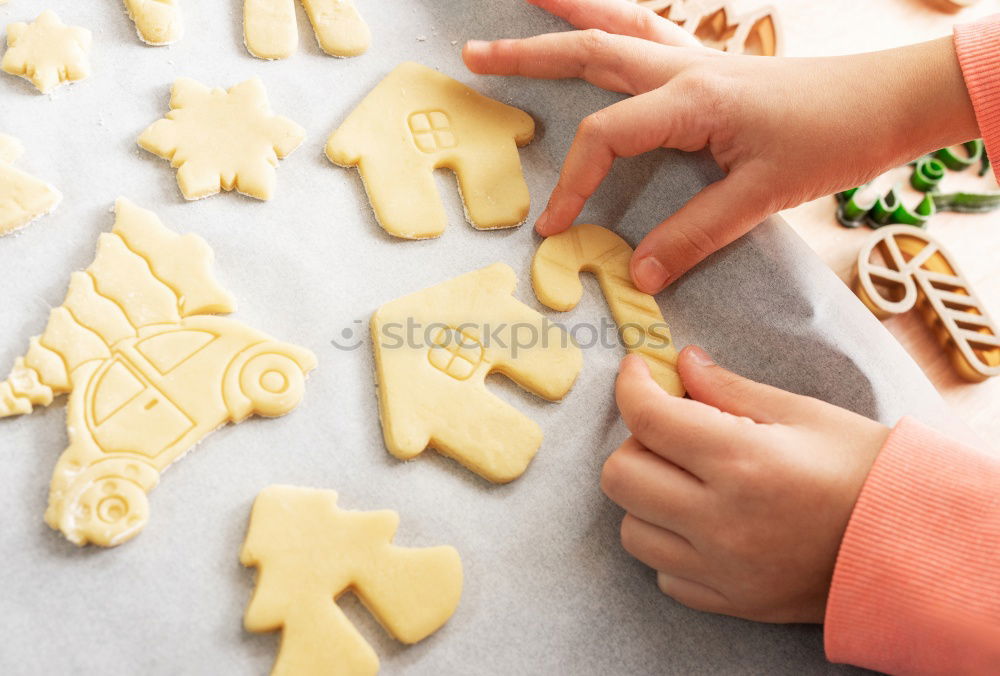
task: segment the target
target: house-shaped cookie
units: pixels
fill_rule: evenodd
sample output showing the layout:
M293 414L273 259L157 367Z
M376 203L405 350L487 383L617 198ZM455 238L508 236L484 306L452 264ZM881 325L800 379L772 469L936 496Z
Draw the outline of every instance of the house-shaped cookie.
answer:
M541 444L543 434L538 424L488 391L484 379L492 372L501 373L524 388L548 400L559 400L568 393L582 366L582 353L563 329L512 296L517 282L513 269L500 262L386 304L371 319L383 433L388 450L399 459L412 459L430 446L492 482L508 482L522 475Z
M343 167L358 166L378 222L392 235L412 240L438 237L446 226L446 217L433 175L435 169L448 168L456 173L468 221L478 229L506 228L522 224L528 216L530 200L517 149L533 140L534 122L527 113L484 96L449 77L419 64L407 62L394 69L359 105L329 139L325 152L331 161Z

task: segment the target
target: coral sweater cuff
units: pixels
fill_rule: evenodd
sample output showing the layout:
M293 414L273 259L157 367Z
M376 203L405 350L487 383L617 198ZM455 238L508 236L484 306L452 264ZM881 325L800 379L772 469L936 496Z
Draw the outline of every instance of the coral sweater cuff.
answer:
M1000 463L998 459L952 441L906 417L891 432L868 477L854 509L839 552L826 610L825 640L828 659L892 673L995 673L1000 666Z
M954 30L955 48L988 155L992 158L1000 158L1000 15L995 15L977 22L956 26ZM1000 181L1000 169L994 164L994 171Z

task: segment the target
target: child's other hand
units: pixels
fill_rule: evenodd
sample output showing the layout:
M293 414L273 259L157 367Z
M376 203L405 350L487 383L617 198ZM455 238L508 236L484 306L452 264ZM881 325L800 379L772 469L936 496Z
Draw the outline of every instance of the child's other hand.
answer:
M628 552L657 571L661 591L692 608L765 622L822 622L838 549L862 485L889 431L885 426L838 407L744 379L715 365L700 348L688 347L680 354L679 371L692 399L673 398L658 387L641 358L629 355L622 364L616 387L618 405L632 436L607 459L600 481L605 494L627 511L621 527L621 542Z
M866 182L882 172L935 149L977 137L979 131L950 37L884 52L827 58L789 58L736 56L705 48L680 27L626 0L528 0L582 29L524 39L467 43L462 54L473 72L550 79L583 78L597 86L633 96L584 118L565 160L557 186L535 228L545 237L568 229L619 157L629 157L662 147L691 151L708 148L727 177L703 190L651 232L636 249L630 270L637 287L648 293L658 292L706 256L734 240L777 211Z

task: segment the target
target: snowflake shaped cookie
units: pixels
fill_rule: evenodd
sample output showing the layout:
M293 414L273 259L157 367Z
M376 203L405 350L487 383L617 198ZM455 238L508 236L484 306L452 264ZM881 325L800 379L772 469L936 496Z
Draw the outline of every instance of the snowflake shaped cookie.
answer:
M91 32L83 28L65 25L53 11L47 9L31 24L15 23L8 25L7 50L0 65L5 72L30 80L43 93L48 93L60 84L84 79L90 75L89 51L92 39Z
M169 161L177 170L177 182L185 199L194 200L234 189L243 194L263 200L273 197L277 161L293 152L304 139L305 131L289 119L273 114L263 84L256 77L226 90L219 88L211 89L191 79L179 77L173 85L169 113L146 129L138 139L139 146Z

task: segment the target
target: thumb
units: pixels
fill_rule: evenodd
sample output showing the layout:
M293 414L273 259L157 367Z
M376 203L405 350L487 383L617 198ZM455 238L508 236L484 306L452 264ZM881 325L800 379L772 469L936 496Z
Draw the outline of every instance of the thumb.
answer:
M800 419L804 410L818 402L810 398L798 395L742 377L717 365L705 351L696 346L688 346L679 355L678 368L682 381L692 399L714 407L724 412L765 424L787 422Z
M758 176L750 169L737 169L726 177L702 189L679 210L649 233L637 247L631 261L631 275L636 286L645 293L655 294L673 282L703 259L743 235L777 210Z

